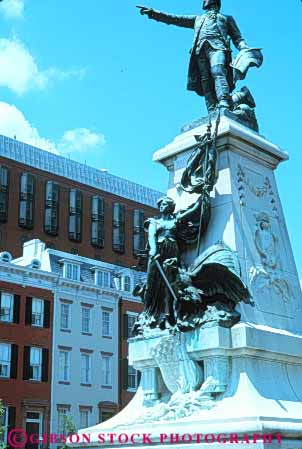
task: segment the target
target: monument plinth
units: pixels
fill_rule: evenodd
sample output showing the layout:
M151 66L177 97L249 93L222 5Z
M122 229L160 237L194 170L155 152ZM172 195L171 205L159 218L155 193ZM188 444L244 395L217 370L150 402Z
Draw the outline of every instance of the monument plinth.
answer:
M302 442L302 294L274 175L274 171L280 162L287 160L287 154L262 136L222 115L217 132L217 162L214 186L210 196L210 222L200 239L192 241L181 254L181 266L194 276L193 260L204 254L213 269L222 263L217 254L227 257L232 253L238 256L238 267L230 270L241 277L253 300L238 302L234 311L225 310L226 303L217 299L217 290L200 317L199 325L184 332L173 326L161 329L157 326L148 326L137 336L129 340L129 364L143 373L141 385L134 399L122 412L107 422L80 432L91 434L91 443L84 446L107 446L99 442L98 435L111 433L120 434L152 434L152 442L160 447L171 445L171 440L162 436L173 434L190 435L203 434L214 435L214 440L200 441L204 446L219 447L218 435L226 435L228 447L238 446L236 441L230 441L229 435L234 434L249 447L300 449ZM207 132L205 125L181 134L170 144L154 154L154 160L165 165L169 172L168 196L176 202L176 212L191 208L198 200L198 195L185 192L180 185L190 157L198 145L195 136L202 136ZM175 446L182 449L191 442L180 440ZM115 442L118 447L127 447L126 443ZM217 280L222 272L214 271ZM238 323L229 322L230 317ZM203 251L213 248L208 254Z

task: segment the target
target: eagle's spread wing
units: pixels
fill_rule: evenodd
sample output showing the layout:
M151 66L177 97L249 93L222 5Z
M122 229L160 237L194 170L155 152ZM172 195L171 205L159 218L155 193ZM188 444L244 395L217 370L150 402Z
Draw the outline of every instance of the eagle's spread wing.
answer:
M246 303L251 303L251 296L247 287L241 279L241 272L238 257L225 243L220 243L211 247L205 252L197 258L190 270L190 274L194 285L202 290L205 296L210 297L214 297L218 295L222 295L230 301L236 304L243 300Z

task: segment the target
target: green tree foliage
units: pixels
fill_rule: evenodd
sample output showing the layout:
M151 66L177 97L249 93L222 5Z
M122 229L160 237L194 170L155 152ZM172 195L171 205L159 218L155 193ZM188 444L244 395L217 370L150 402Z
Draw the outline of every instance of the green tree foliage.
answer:
M5 433L5 428L2 424L1 426L2 421L5 411L2 400L0 398L0 449L4 449L7 447L5 442L3 441L4 431Z
M66 438L70 435L75 434L77 434L77 430L71 416L65 415L64 414L63 421L63 433ZM61 449L69 449L69 448L65 442L61 447Z

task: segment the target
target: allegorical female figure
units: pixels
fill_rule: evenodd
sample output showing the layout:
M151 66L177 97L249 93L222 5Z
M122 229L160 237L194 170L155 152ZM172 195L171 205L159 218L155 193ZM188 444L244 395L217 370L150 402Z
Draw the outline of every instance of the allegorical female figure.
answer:
M175 213L175 204L174 200L168 197L163 197L159 199L158 204L160 214L159 217L151 218L146 223L148 230L149 257L147 273L147 281L144 293L145 312L147 317L151 320L150 325L158 326L164 329L167 321L171 326L175 325L176 319L174 308L175 306L171 292L167 286L167 282L173 283L168 271L164 270L167 280L166 282L160 268L163 268L166 261L174 259L178 266L181 266L180 255L180 247L183 242L187 242L196 239L199 231L203 232L207 227L210 217L210 201L209 194L204 194L199 197L198 201L186 209Z
M217 177L217 161L216 140L220 116L218 116L213 136L210 124L206 134L197 139L200 143L190 156L181 180L181 186L184 192L198 194L198 199L186 209L175 212L176 206L174 200L166 196L158 199L159 216L148 219L146 223L148 234L148 256L147 279L145 286L138 285L133 294L143 297L144 309L134 329L135 333L143 333L145 328L153 328L157 326L161 329L171 328L186 331L209 322L226 327L230 327L240 320L240 314L234 310L240 300L250 304L250 293L242 281L238 255L222 242L212 246L201 254L199 252L200 243L207 229L211 215L211 207L210 194L214 187ZM188 244L196 244L196 255L188 267L183 266L182 256L188 249Z

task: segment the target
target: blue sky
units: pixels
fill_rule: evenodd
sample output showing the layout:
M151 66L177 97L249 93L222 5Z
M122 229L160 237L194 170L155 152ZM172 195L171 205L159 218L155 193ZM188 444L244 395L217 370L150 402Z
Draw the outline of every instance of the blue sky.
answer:
M151 162L153 152L171 141L183 125L206 114L203 101L193 93L185 91L189 50L192 40L192 31L157 23L139 15L135 7L137 0L4 0L0 7L1 17L0 52L0 132L54 150L98 168L107 168L110 172L164 191L167 183L167 174L164 168ZM247 82L257 100L257 113L262 134L289 152L290 161L281 165L277 172L277 180L299 271L302 279L302 254L300 186L302 160L299 133L301 126L301 81L302 3L298 0L279 1L273 0L223 0L223 12L234 15L249 45L263 48L265 63L261 70L250 71ZM157 9L175 13L194 14L201 12L200 0L175 1L169 0L150 0L147 4Z

